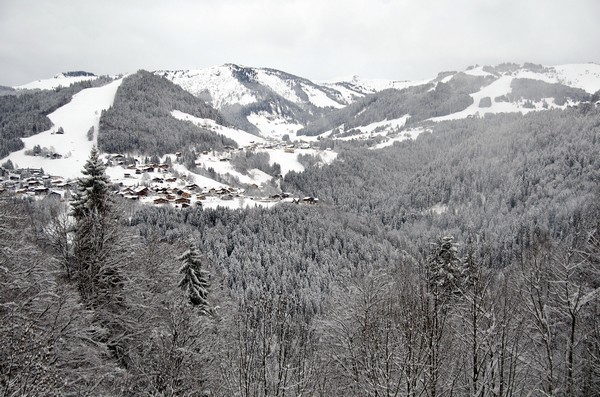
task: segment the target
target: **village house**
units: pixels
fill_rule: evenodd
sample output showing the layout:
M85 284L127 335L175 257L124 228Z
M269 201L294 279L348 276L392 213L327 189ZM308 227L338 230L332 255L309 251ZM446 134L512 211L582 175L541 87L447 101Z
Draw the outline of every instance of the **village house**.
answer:
M149 193L149 189L145 186L139 186L134 189L133 188L133 193L138 196L147 196Z

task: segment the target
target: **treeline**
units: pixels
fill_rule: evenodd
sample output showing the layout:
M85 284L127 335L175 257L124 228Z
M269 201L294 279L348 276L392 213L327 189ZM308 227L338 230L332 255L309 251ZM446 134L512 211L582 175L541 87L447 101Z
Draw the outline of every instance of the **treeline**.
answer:
M125 78L117 91L113 106L102 112L98 137L99 148L103 151L111 153L136 153L150 155L161 155L178 152L189 146L195 147L199 151L215 149L220 150L227 146L237 147L236 142L196 126L190 122L175 119L171 114L174 109L201 118L213 119L220 124L226 125L224 118L218 111L166 79L146 71L140 71Z
M69 102L73 95L84 89L101 86L111 81L108 77L101 77L94 80L75 83L68 87L60 87L53 90L29 90L19 91L12 95L0 95L0 159L6 156L12 152L22 149L24 145L20 138L28 137L47 130L53 126L47 115Z
M575 102L590 101L590 94L583 90L556 83L553 84L538 80L528 79L514 79L511 84L511 93L506 97L511 101L525 100L538 101L548 98L554 98L555 103L562 106L569 100Z
M463 110L474 102L469 94L479 91L481 87L489 84L496 78L492 77L472 76L457 72L448 82L438 82L406 88L402 90L388 89L362 98L344 108L336 110L313 122L299 131L299 135L317 135L343 125L346 130L384 120L390 120L410 115L409 122L414 123L433 117L443 116Z

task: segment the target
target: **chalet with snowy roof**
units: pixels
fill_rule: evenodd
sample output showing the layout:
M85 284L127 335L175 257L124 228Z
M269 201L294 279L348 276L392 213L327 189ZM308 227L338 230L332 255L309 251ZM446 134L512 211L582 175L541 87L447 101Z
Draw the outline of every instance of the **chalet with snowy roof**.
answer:
M145 186L140 186L133 189L133 193L138 196L146 196L150 193L148 188Z
M160 205L169 204L169 200L168 200L164 198L157 198L153 200L153 203L156 205Z
M44 195L48 193L49 191L48 187L40 186L34 188L33 191L35 195Z
M187 204L189 205L191 201L189 198L179 197L181 198L177 198L175 201L176 204Z

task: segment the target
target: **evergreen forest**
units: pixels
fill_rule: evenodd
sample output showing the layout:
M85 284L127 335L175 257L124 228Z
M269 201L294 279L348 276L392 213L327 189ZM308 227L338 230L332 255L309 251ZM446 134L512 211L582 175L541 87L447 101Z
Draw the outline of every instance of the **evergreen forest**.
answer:
M320 141L340 154L330 166L308 161L304 173L289 172L281 182L283 191L320 198L317 205L282 203L270 209L256 208L243 210L155 207L124 200L114 194L97 149L91 152L71 201L17 199L7 193L0 194L0 395L7 396L319 396L426 397L459 396L600 396L600 107L589 102L563 110L495 115L425 125L430 132L383 149L370 149L375 142ZM158 155L172 151L188 140L201 148L232 144L167 115L174 102L184 112L226 123L217 112L179 91L158 97L151 93L166 81L161 77L141 72L123 81L113 107L103 115L99 135L99 150L113 152L137 150ZM435 91L406 91L407 107L434 94L448 111L468 105L469 83L447 96L441 83ZM515 93L564 89L524 83ZM266 163L265 158L237 158L237 167ZM10 142L9 122L3 120L2 142ZM58 106L57 92L48 92L48 106ZM27 95L8 100L27 109ZM153 132L169 137L159 148ZM126 96L133 91L143 92L133 99ZM124 134L133 125L140 133ZM433 115L423 108L423 119Z

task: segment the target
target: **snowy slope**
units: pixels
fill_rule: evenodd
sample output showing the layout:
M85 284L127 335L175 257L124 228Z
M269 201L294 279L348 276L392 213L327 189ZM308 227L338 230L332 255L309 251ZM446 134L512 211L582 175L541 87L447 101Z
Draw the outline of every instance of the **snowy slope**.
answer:
M590 93L594 93L600 90L600 65L593 63L588 63L584 64L572 64L553 66L556 74L557 82L573 87L580 88Z
M164 77L170 80L192 94L201 97L205 93L209 93L213 107L219 109L226 105L236 104L245 105L258 101L255 94L240 82L233 74L232 68L227 65L223 65L197 70L169 71L156 71L155 73Z
M590 69L587 65L565 65L556 70L542 73L525 70L521 70L503 75L477 92L470 95L473 99L473 104L462 111L448 115L429 119L434 122L459 119L475 116L482 116L489 113L510 113L519 112L523 114L531 111L560 108L564 109L567 105L558 106L554 102L554 98L544 98L540 101L532 102L527 107L525 101L511 102L497 101L496 97L505 96L512 92L511 85L515 79L526 79L537 80L552 84L558 83L585 90L589 93L595 92L596 87L600 88L600 65L589 64L596 67ZM480 107L480 101L484 98L491 98L491 107Z
M8 156L0 161L3 162L9 159L17 166L21 168L43 168L46 174L55 175L70 178L79 177L84 164L89 156L90 151L96 143L99 120L102 110L109 108L112 105L117 89L123 80L120 79L101 87L85 89L76 94L69 103L59 108L48 116L54 125L52 129L24 139L25 148ZM32 149L35 145L39 145L43 148L53 148L56 153L60 154L63 158L53 159L25 155L25 151ZM92 141L87 140L87 132L93 126L96 132ZM55 134L59 127L64 128L64 134Z
M255 135L250 134L244 131L230 127L226 127L218 124L213 120L199 118L174 109L171 113L174 118L181 120L189 121L201 127L233 140L237 143L239 147L246 147L255 143L263 143L264 139Z
M246 105L260 101L269 91L293 103L311 105L322 108L331 107L340 108L347 104L343 101L338 93L320 86L306 79L273 69L247 67L231 64L225 64L204 69L177 71L156 71L155 73L165 77L186 90L196 96L204 97L208 92L212 106L220 109L224 106L235 104Z
M13 87L16 89L24 90L25 89L34 89L47 90L54 89L60 87L67 87L75 83L83 81L95 80L99 76L66 76L62 72L49 79L36 80L36 81Z
M413 81L407 80L403 81L397 80L375 79L367 79L356 76L352 76L354 77L321 83L327 87L334 89L340 92L347 102L350 103L363 96L387 89L391 88L400 90L405 88L429 83L433 79L423 80L417 80Z

